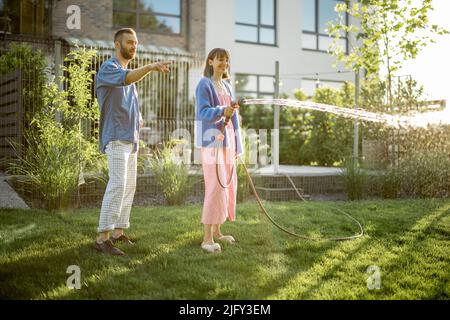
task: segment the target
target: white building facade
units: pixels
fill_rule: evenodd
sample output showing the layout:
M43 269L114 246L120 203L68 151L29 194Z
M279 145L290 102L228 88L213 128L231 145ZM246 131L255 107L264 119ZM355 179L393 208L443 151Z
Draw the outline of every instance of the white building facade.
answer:
M332 42L325 30L328 22L337 19L337 14L334 10L335 5L345 0L234 0L230 1L216 0L206 0L205 41L205 57L214 47L222 47L228 49L231 55L231 73L237 95L249 97L273 97L274 91L275 62L279 60L280 88L280 94L286 94L292 97L295 89L300 88L309 95L313 94L317 85L323 86L340 87L344 81L353 81L355 75L347 69L340 63L333 67L337 59L326 51ZM346 37L341 37L341 44L348 49L351 44Z

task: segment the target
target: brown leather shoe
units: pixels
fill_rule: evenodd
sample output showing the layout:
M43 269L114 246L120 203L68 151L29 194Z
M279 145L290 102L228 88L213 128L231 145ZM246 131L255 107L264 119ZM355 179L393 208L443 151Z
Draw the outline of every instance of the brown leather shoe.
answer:
M129 238L129 237L124 234L123 233L120 237L116 238L112 237L110 238L113 244L117 244L115 243L120 242L130 245L134 245L134 241L133 243Z
M123 251L118 248L114 246L111 240L107 240L100 244L96 241L95 240L94 248L99 251L108 254L121 256L125 254Z

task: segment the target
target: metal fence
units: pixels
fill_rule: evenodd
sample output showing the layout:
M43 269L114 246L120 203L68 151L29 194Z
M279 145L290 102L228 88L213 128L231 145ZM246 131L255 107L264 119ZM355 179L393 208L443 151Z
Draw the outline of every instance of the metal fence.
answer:
M64 74L62 66L68 53L78 47L96 50L97 54L92 62L92 68L97 72L102 63L114 55L114 42L102 42L83 39L79 42L53 38L41 38L18 35L3 35L0 41L0 57L4 57L0 64L0 152L0 170L6 170L15 153L8 141L13 140L26 147L23 135L24 129L29 125L34 113L43 106L42 85L48 81L57 82L61 90L65 90L64 83L58 83L58 77ZM130 62L129 68L133 69L157 61L172 61L169 74L151 73L136 84L140 108L144 123L141 133L141 152L144 156L149 149L162 142L168 141L171 137L179 138L180 132L187 141L185 149L193 150L194 128L194 92L202 72L202 61L192 54L172 48L146 46L139 48L136 58ZM86 177L86 183L79 187L74 197L78 203L99 205L104 192L105 184ZM138 180L137 203L161 202L161 192L149 175L141 175ZM21 183L22 177L14 177L9 181L31 206L40 207L39 191L34 186ZM192 197L197 197L201 194L203 185L197 181L200 177L194 177ZM31 47L34 53L30 55L27 50L12 50L11 46L25 44ZM40 73L36 53L38 50L43 54L45 66ZM184 161L190 163L194 152L190 152ZM95 100L95 81L91 88L92 96ZM10 68L13 72L4 72Z
M9 141L14 141L19 155L22 150L21 146L25 145L24 136L24 130L28 127L31 120L31 115L42 103L42 85L45 80L45 74L48 73L52 66L50 57L53 56L54 48L51 40L27 36L9 35L3 34L0 39L0 78L2 94L0 96L1 113L0 122L0 138L1 142L0 161L0 169L5 169L9 160L14 157L15 153ZM34 49L33 50L42 52L44 59L43 64L48 61L48 67L44 69L37 65L38 57L23 49L18 49L12 50L12 46L25 43ZM41 72L36 71L41 68Z
M134 69L144 65L160 61L172 61L170 74L152 73L136 83L138 94L140 109L144 122L144 126L141 130L140 140L150 147L168 140L176 130L187 130L190 138L188 143L192 146L193 140L194 118L194 95L195 87L200 79L202 62L198 57L188 53L181 53L174 50L157 51L157 48L139 48L137 56L129 64L129 69ZM92 67L98 70L102 63L114 55L114 49L112 41L110 46L80 43L79 46L98 51ZM63 45L62 52L66 54L75 48L76 41ZM92 91L95 96L95 90Z
M140 109L144 122L144 126L141 130L141 141L150 147L167 140L174 134L175 130L183 130L185 138L188 138L189 145L193 146L194 120L194 93L195 87L201 77L202 61L197 57L191 54L167 48L158 52L158 48L149 46L138 50L136 58L130 62L129 68L133 69L157 61L172 61L170 74L152 73L136 84L139 98ZM47 65L45 72L46 79L55 79L62 74L61 66L64 62L64 57L77 46L95 50L97 54L92 64L92 68L98 71L102 63L114 55L114 47L113 43L89 41L64 41L60 39L47 39L9 35L0 41L0 56L10 51L10 44L28 43L34 50L40 50L44 55ZM39 108L40 98L34 87L38 75L25 66L21 66L16 70L27 69L22 71L22 94L21 99L15 99L17 103L21 103L26 111L31 114ZM1 107L10 101L10 96L1 95L0 103ZM10 82L9 78L0 74L4 85ZM9 125L5 121L0 119L0 126ZM26 127L28 119L23 119L22 127ZM95 98L94 82L91 89L93 97ZM30 99L26 99L26 93L33 93L33 97L28 94ZM18 56L18 60L24 59Z

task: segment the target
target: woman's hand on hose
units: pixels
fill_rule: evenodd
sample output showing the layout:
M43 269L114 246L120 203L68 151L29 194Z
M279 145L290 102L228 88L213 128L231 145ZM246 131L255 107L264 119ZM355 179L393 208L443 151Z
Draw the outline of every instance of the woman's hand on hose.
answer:
M240 108L239 102L237 101L231 101L231 105L226 107L224 111L224 116L228 118L231 118L229 117L233 116L234 112Z
M224 115L227 119L228 118L232 117L236 109L231 106L227 106L224 110Z
M240 108L239 101L232 101L231 104L231 108L232 106L235 110Z

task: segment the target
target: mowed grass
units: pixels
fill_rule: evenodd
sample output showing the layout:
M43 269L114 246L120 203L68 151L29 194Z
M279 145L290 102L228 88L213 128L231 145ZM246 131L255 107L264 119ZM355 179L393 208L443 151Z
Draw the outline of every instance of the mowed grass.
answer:
M108 256L95 251L92 247L96 232L99 210L77 210L60 213L49 213L41 211L0 210L0 298L17 299L450 299L450 200L395 200L390 201L331 202L278 202L266 203L268 210L284 226L298 233L313 236L338 236L355 234L358 230L357 225L332 209L337 207L357 218L364 226L366 233L362 238L344 242L306 241L284 234L274 227L262 216L256 203L250 202L238 205L237 221L223 225L224 233L234 235L239 242L235 245L222 244L222 254L209 254L201 250L202 226L199 221L202 205L191 205L180 207L133 207L129 235L137 241L134 247L120 246L128 254L123 257ZM81 289L69 289L67 268L72 265L80 266L81 274ZM373 279L378 276L380 285L373 287Z

